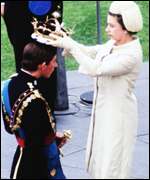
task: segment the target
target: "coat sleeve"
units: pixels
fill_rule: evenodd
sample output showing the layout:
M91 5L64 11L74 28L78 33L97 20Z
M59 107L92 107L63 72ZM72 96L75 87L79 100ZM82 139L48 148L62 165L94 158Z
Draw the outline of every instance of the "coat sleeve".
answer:
M101 45L91 46L86 46L78 43L78 47L80 50L81 51L88 56L93 59L95 59L98 52L101 47Z
M88 57L91 58L92 61L94 61L98 52L101 50L102 45L88 46L86 46L82 44L80 44L76 42L76 47L78 47L79 51L80 51ZM77 59L77 63L78 62L80 66L79 65L79 70L77 70L81 73L85 74L89 74L89 73L86 67L83 66L82 63L80 64Z
M9 125L10 125L10 117L6 111L5 106L2 102L2 118L4 123L4 127L7 132L7 133L12 134L13 134Z
M72 55L80 65L80 66L84 68L84 69L87 73L88 74L92 76L103 76L107 75L112 76L118 76L129 73L134 67L136 63L136 58L135 58L132 56L125 54L119 54L115 56L109 55L110 56L104 58L108 58L102 61L101 59L94 60L90 57L85 54L86 53L81 52L78 48L74 48L71 52Z

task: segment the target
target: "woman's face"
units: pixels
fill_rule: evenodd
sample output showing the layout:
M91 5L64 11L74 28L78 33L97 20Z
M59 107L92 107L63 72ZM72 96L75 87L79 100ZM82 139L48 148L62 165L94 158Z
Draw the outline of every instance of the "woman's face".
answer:
M120 44L120 42L122 42L124 40L125 36L127 33L127 31L121 28L123 27L117 22L117 17L116 17L109 15L108 14L107 20L107 24L106 31L109 37L114 40L116 41L116 43Z

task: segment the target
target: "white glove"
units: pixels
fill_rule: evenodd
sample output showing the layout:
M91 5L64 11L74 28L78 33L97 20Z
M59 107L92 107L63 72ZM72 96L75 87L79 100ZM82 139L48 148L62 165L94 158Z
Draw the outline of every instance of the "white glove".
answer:
M70 37L66 36L62 37L58 35L50 33L52 34L49 35L50 39L48 40L48 44L55 47L64 48L66 52L67 51L71 51L75 46L77 46L78 43L75 41Z
M71 56L71 53L65 49L62 51L62 56L68 57Z

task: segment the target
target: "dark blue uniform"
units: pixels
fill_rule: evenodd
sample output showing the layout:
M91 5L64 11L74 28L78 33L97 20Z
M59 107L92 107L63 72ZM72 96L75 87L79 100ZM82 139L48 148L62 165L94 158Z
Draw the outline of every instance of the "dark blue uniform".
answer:
M11 110L11 115L6 112L6 106L3 106L3 117L6 130L10 133L15 134L18 144L18 145L13 161L10 178L23 179L65 179L61 166L60 161L59 154L59 150L56 144L55 137L55 131L54 124L48 104L46 101L37 89L37 82L35 78L30 75L26 73L21 71L18 76L12 78L9 84L8 89Z

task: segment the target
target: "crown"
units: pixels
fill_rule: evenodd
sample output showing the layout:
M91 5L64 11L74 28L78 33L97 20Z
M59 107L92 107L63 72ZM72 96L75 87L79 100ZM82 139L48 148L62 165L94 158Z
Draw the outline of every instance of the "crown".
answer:
M31 23L33 26L34 31L31 35L32 39L34 39L39 42L45 44L49 45L49 40L50 42L51 37L49 36L51 33L56 34L62 37L65 35L67 35L67 36L71 34L72 34L72 32L71 30L67 30L64 28L64 24L62 21L61 25L59 21L58 20L59 16L60 18L60 13L56 11L54 11L51 18L47 18L49 17L47 16L45 21L38 21L37 18L33 17L33 21Z

